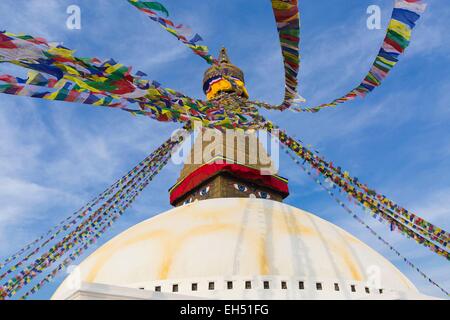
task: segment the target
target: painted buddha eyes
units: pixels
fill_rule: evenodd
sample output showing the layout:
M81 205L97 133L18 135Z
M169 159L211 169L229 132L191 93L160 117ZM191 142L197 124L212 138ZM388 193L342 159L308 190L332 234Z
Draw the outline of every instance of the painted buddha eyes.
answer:
M235 189L241 192L246 192L248 191L248 187L244 185L236 183L235 182L234 187Z
M266 199L270 199L270 194L266 192L262 191L258 191L258 194L259 198Z
M271 197L269 193L264 191L256 191L249 196L252 197L256 197L263 199L270 199ZM241 192L245 193L249 191L249 188L245 185L237 183L236 183L233 185L235 189Z
M209 192L210 190L210 186L207 186L203 188L198 192L198 196L199 195L202 197L206 196ZM183 202L183 205L185 205L195 202L193 201L197 201L200 199L196 199L193 197L191 197L187 199Z
M249 196L251 197L255 197L255 194L258 198L265 199L271 199L271 197L269 193L264 191L256 191ZM235 189L239 191L240 192L245 193L249 191L249 187L243 184L238 183L234 183L233 185ZM210 186L206 186L200 190L198 194L202 197L206 196L209 192L210 190ZM194 198L190 197L183 202L183 206L184 205L194 202Z
M210 187L211 186L208 186L200 190L200 193L199 191L200 196L205 196L209 193Z

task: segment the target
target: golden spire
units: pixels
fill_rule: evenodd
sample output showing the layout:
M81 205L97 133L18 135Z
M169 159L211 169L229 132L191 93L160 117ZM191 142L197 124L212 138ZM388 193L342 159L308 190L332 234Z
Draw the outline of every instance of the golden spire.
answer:
M219 55L219 61L221 64L225 63L229 64L230 62L227 52L227 49L224 47L222 47L222 48Z

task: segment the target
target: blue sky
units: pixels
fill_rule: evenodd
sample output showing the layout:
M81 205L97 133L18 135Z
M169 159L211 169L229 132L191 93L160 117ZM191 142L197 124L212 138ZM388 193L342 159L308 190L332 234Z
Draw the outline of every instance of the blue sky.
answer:
M402 205L445 229L450 229L450 73L450 39L447 28L450 17L450 8L446 1L428 0L429 8L414 31L412 44L384 84L365 99L315 114L301 114L269 112L265 114L297 137L319 149L325 157L347 169L361 180ZM80 105L6 96L0 98L0 255L5 257L73 212L136 164L170 135L177 125L161 123L145 118L133 117L124 112ZM192 96L202 98L201 83L206 64L170 35L122 0L2 0L0 4L1 29L16 33L23 32L61 42L66 46L78 50L78 55L111 58L145 72L154 80ZM300 91L310 104L327 102L356 86L367 72L381 44L392 8L392 0L300 0L302 18ZM233 62L244 70L250 97L280 103L283 93L283 70L276 31L269 1L255 0L239 1L195 0L183 1L163 0L174 20L188 24L201 35L214 54L225 44ZM430 285L348 216L284 154L280 173L290 179L291 196L285 202L316 214L342 227L376 249L408 276L423 293L442 297L441 292ZM170 164L148 187L134 205L104 237L100 244L134 224L170 208L167 197L161 196L176 180L180 167ZM389 232L386 227L360 211L356 210L366 221L437 282L450 290L450 267L444 259L396 233ZM366 8L377 3L382 9L382 29L369 31L366 26ZM82 9L82 30L66 29L66 8L73 3ZM63 278L64 274L34 297L47 299ZM0 66L1 74L12 70L7 66Z

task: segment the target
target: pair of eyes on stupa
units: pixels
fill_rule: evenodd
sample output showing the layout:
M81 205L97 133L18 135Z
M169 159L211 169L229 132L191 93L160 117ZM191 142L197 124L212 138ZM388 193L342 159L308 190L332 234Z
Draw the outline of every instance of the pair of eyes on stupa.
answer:
M206 186L198 191L198 195L201 197L202 197L206 196L209 192L210 190L210 186ZM195 200L194 196L196 195L194 195L190 197L183 202L183 205L185 205L193 202Z
M234 183L233 185L236 190L243 193L247 193L251 192L250 188L246 185L239 183ZM253 190L254 194L259 198L265 199L269 199L271 198L269 193L264 191L261 191Z

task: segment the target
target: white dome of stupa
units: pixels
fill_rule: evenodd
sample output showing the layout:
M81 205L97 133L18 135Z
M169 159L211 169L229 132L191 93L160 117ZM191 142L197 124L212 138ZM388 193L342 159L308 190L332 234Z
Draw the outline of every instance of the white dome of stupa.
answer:
M177 207L131 227L102 246L80 264L77 272L70 275L55 292L53 299L66 299L72 290L75 273L80 283L106 285L194 297L218 299L358 299L423 297L406 277L384 257L344 230L312 214L280 202L270 200L243 198L220 198L200 201Z

